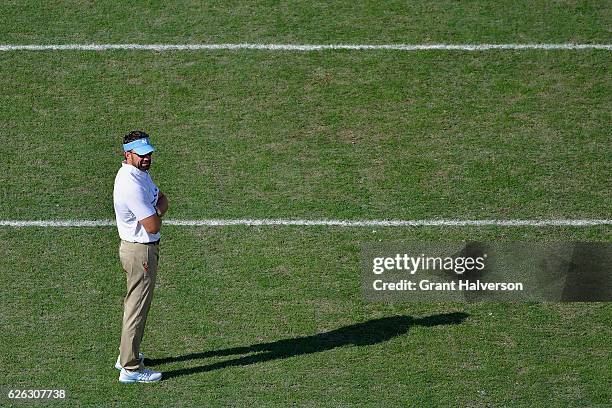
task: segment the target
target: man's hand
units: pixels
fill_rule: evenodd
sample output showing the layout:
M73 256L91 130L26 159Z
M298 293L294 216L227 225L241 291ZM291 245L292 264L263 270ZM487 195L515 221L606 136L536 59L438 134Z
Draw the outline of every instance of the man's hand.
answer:
M160 191L159 192L158 200L156 206L162 215L162 216L167 212L168 208L168 200L166 196Z

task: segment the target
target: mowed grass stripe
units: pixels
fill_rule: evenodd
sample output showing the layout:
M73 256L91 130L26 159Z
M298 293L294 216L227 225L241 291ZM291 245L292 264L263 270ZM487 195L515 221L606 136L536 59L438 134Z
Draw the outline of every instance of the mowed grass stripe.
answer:
M380 43L512 43L516 42L543 43L609 43L610 1L553 2L544 0L484 0L476 2L459 2L451 0L425 1L421 2L396 0L377 2L322 1L289 1L280 3L263 0L245 2L175 0L159 3L142 2L122 3L120 7L113 0L100 0L89 4L78 0L68 0L60 2L31 1L27 2L1 2L0 7L0 29L2 41L8 43L178 43L187 42L240 43Z
M440 240L440 229L432 227L413 229L369 229L290 228L185 228L165 226L156 291L142 349L155 368L174 376L146 389L118 384L115 364L126 278L118 258L118 238L115 230L102 230L0 229L0 297L2 301L0 344L4 352L0 354L4 375L0 376L0 387L6 389L65 388L72 405L123 405L136 398L151 406L174 406L176 401L199 406L244 406L245 401L258 406L285 405L306 400L317 406L403 406L416 400L418 406L516 405L589 406L607 403L611 392L604 379L609 377L611 303L540 303L536 304L462 303L377 303L364 301L361 288L360 245L384 241ZM455 240L589 240L605 233L604 227L545 229L532 227L512 229L493 227L485 229L461 228L445 231L444 239ZM413 325L400 331L402 319L418 319L462 312L469 316L460 324ZM394 334L386 338L369 322L394 318L398 327L390 325L383 331ZM357 335L342 329L358 324L364 327Z
M1 59L0 157L4 159L0 182L0 198L12 204L0 207L0 220L112 219L112 184L121 159L121 135L135 127L149 131L157 148L151 175L170 200L172 219L337 219L341 220L506 219L610 219L611 179L610 85L606 69L612 57L610 51L550 52L531 50L512 52L498 50L484 53L426 51L408 54L400 51L295 53L216 51L155 53L122 51L96 52L4 53Z

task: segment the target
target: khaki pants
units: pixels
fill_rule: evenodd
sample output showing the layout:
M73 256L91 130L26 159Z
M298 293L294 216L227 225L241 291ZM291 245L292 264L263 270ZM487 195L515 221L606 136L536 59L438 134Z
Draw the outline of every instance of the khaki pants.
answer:
M127 242L122 240L119 251L121 263L127 277L127 292L124 302L124 310L120 349L120 362L123 367L129 370L137 370L144 367L138 360L138 356L147 318L153 295L159 256L159 244L143 244Z

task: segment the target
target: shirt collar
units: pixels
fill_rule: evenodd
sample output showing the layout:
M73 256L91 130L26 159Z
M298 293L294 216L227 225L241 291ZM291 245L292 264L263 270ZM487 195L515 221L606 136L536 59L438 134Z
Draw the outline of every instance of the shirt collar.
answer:
M122 161L122 167L127 169L130 173L138 176L142 176L148 174L148 172L147 171L143 171L132 165L126 163L126 161Z

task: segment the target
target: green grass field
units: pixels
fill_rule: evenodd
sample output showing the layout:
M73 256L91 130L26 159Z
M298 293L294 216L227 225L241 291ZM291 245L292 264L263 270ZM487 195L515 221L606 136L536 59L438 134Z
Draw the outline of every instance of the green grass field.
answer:
M157 149L151 174L171 202L170 219L290 218L295 219L611 219L612 165L610 51L346 51L300 52L224 50L190 52L112 51L0 52L0 220L113 219L112 186L121 158L121 136L131 129L146 129ZM136 401L155 406L337 406L610 407L612 308L608 303L372 303L361 293L360 248L362 244L397 241L612 241L611 225L591 227L435 227L401 228L280 227L164 227L158 283L143 345L150 366L164 372L166 379L158 384L120 385L113 365L117 355L125 280L119 261L116 228L0 228L0 405L22 405L6 398L10 389L65 389L68 397L59 406L125 406ZM11 2L0 4L0 44L135 43L290 43L294 44L489 43L610 43L611 3L602 1L514 2L249 2L138 2L119 6L114 2Z

